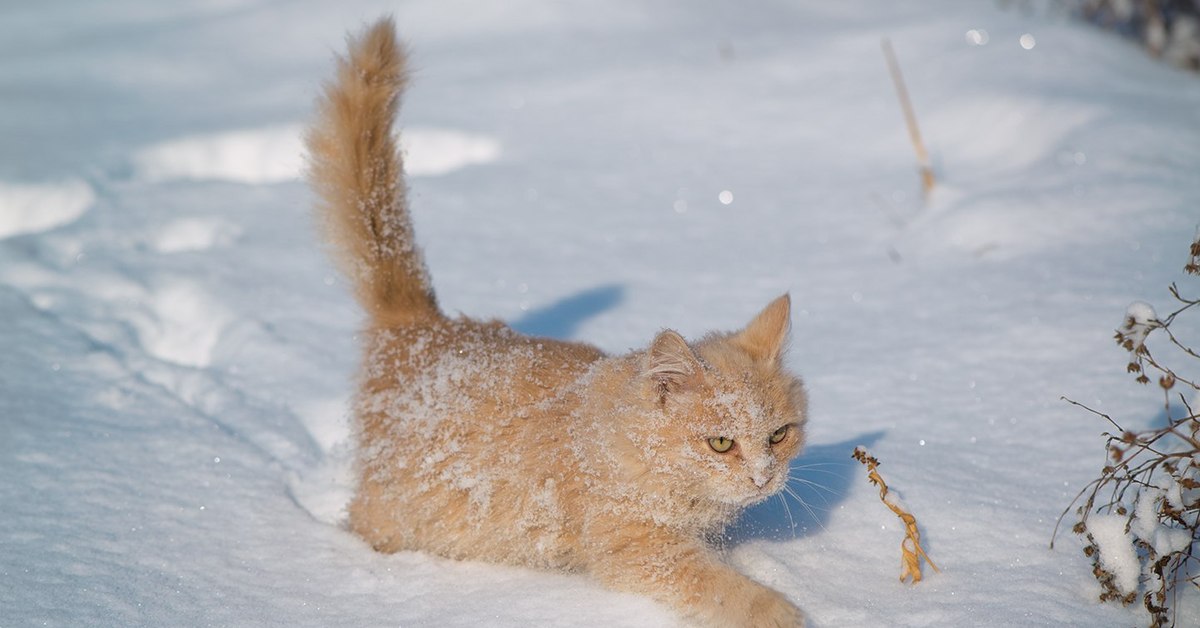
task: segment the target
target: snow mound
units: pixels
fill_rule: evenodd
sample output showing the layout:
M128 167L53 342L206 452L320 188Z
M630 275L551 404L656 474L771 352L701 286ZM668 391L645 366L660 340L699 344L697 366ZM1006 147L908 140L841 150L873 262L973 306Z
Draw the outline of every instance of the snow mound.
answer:
M298 124L288 126L238 130L219 133L188 136L149 146L137 152L132 159L137 179L152 182L179 180L221 180L248 183L274 183L298 178L303 166L301 128Z
M161 228L151 242L151 246L159 253L176 253L207 250L219 246L227 245L239 236L241 231L237 226L222 220L205 218L185 218L168 224Z
M176 281L157 289L147 300L148 309L132 321L145 351L156 358L168 362L185 366L204 367L211 363L213 351L230 319L229 315L207 294L197 286Z
M1117 515L1093 515L1088 522L1088 528L1099 549L1101 566L1114 576L1114 585L1124 596L1137 591L1141 568L1133 542L1133 538L1126 529L1127 518Z
M135 178L148 182L185 180L200 181L229 181L250 184L276 183L300 179L304 169L303 125L295 124L188 136L148 146L136 152L131 159ZM465 167L495 161L500 155L500 144L492 138L454 130L413 128L401 134L401 146L406 155L406 172L413 176L433 176L445 174Z
M1061 162L1058 153L1071 144L1071 139L1078 129L1085 128L1101 115L1097 108L1075 103L1046 103L1044 99L1017 97L998 98L994 93L962 97L955 102L936 109L927 117L932 143L939 151L938 157L955 176L976 183L985 183L1008 172L1021 172L1034 167L1077 167L1087 160L1085 153L1072 153L1070 163Z
M468 166L490 163L498 159L501 152L500 144L492 138L444 129L411 129L403 132L401 136L401 145L405 155L406 172L413 176L435 176L449 173Z
M352 443L347 439L331 449L316 466L298 474L291 475L288 479L288 490L294 501L311 515L315 520L329 525L340 526L344 524L347 518L346 507L353 495L354 483Z
M0 182L0 238L29 233L37 233L52 229L75 221L91 207L95 201L94 191L86 182L76 179L69 179L61 182L38 184L24 184Z

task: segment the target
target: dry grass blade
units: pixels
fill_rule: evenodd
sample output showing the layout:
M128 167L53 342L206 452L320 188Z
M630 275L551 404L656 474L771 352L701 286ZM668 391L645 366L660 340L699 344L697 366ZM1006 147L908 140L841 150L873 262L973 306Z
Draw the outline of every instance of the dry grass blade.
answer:
M920 543L920 533L914 516L894 501L889 495L889 488L878 471L879 461L868 453L866 449L860 446L854 450L853 457L867 467L869 481L879 488L880 500L899 517L904 524L906 536L901 544L902 555L900 581L904 582L911 578L913 584L922 580L920 562L923 558L935 572L941 571L923 549Z
M931 194L936 181L928 154L922 140L916 118L896 56L889 39L884 38L881 44L888 66L905 118L906 123L919 165L923 192L926 198Z

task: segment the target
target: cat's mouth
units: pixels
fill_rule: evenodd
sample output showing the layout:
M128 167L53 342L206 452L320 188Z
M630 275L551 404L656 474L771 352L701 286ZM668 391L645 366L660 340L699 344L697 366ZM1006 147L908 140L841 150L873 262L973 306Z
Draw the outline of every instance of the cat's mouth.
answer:
M783 484L777 477L774 477L760 487L757 486L741 498L739 506L743 508L755 505L766 500L779 492L782 488Z
M759 493L750 495L744 498L739 505L742 508L748 508L764 501L771 495L763 493Z

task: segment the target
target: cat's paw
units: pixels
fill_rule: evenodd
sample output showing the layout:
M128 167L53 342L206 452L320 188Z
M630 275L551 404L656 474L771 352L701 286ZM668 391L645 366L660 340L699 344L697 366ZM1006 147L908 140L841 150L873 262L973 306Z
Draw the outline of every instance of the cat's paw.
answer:
M750 604L748 625L757 628L803 628L806 622L803 613L794 605L778 592L764 587L755 595Z

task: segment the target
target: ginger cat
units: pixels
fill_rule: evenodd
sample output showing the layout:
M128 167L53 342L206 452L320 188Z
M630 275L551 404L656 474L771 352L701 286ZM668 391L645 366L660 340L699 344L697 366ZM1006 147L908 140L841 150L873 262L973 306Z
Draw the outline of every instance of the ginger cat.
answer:
M733 570L706 542L745 508L784 488L790 461L803 446L807 399L801 382L782 366L791 306L787 295L774 300L740 332L711 334L689 345L676 331L661 331L644 350L612 357L589 345L520 335L501 323L447 317L439 309L408 215L402 159L391 127L407 80L405 54L387 17L349 40L349 51L319 101L319 117L307 136L311 182L320 197L320 213L335 256L368 316L355 417L358 487L349 507L349 527L379 551L420 550L448 557L584 572L613 589L641 593L669 605L691 621L706 626L801 626L803 614L781 594Z

